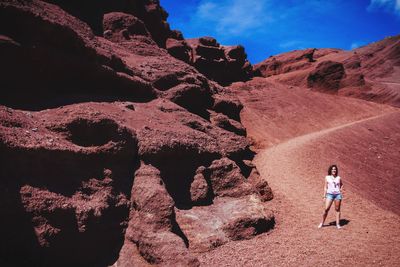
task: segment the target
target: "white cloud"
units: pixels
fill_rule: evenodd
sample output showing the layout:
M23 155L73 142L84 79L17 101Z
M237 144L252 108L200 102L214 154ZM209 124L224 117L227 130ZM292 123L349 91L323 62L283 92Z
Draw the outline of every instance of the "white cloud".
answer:
M355 41L351 43L350 48L351 50L364 46L368 44L368 42L362 41L358 41L360 40L356 41Z
M367 8L368 11L374 11L372 10L382 9L386 11L395 13L396 15L400 16L400 0L370 0L370 3L368 7Z
M199 5L197 11L197 15L202 18L207 19L214 20L212 19L216 18L215 14L215 10L218 9L220 9L221 8L217 6L217 4L210 2L206 2Z
M382 6L390 4L390 3L395 1L392 0L371 0L371 4L376 5L380 5Z
M258 30L265 26L272 18L268 15L267 4L268 0L232 0L234 1L222 0L218 1L214 0L202 0L200 3L195 14L194 19L200 23L210 23L214 24L215 29L219 34L236 35L249 35L254 30Z
M352 42L354 43L351 43L350 49L352 50L357 48L361 46L361 44L357 42Z
M271 31L269 27L279 27L280 21L287 20L296 20L301 19L301 16L317 15L321 15L326 14L339 7L345 0L333 0L329 1L313 0L294 2L289 5L283 2L268 0L200 0L197 6L196 11L192 17L191 24L201 28L212 28L214 33L220 36L250 36L261 32L263 33ZM381 0L385 2L390 0ZM294 29L285 29L289 31Z

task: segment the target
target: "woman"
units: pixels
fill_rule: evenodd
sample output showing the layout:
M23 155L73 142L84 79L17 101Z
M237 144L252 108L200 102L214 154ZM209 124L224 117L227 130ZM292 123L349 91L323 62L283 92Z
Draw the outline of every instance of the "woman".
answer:
M343 184L341 180L340 176L338 176L338 167L335 165L331 165L328 170L328 176L325 177L324 194L323 198L325 199L325 209L322 218L322 222L318 225L318 229L319 228L323 227L330 208L333 202L335 203L336 217L336 226L339 230L341 228L340 223L340 211L342 196L341 191L343 187Z

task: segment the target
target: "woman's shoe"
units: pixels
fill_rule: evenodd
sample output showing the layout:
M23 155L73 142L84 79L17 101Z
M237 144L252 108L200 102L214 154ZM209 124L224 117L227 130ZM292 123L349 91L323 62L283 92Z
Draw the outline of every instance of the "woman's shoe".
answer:
M337 229L341 229L342 227L340 225L336 225Z
M321 222L318 226L318 228L322 228L323 226L323 224Z

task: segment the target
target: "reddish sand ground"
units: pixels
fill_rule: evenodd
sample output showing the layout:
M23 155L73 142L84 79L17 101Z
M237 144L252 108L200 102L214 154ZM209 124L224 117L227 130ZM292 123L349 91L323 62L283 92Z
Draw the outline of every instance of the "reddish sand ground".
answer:
M267 204L274 207L276 218L276 228L251 240L232 242L205 254L199 255L201 262L206 266L315 266L319 265L350 266L400 266L400 192L397 185L400 181L400 171L398 167L400 160L400 110L384 105L376 104L356 99L311 92L301 88L287 87L272 83L266 84L263 79L257 79L249 83L233 85L240 92L240 97L245 106L242 116L243 122L254 141L258 152L256 163L260 173L268 180L276 197ZM323 180L328 167L332 163L338 164L345 188L342 209L342 223L344 227L338 231L334 225L334 211L332 208L326 222L327 226L317 230L323 210Z

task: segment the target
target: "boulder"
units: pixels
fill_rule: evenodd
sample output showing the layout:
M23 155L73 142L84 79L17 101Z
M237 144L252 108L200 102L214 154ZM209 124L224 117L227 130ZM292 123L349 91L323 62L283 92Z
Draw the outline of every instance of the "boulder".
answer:
M150 165L142 164L135 174L135 179L132 187L131 198L132 207L129 224L126 237L125 244L132 242L136 244L139 252L145 260L151 264L173 265L199 266L199 262L195 257L191 256L183 239L173 232L173 225L176 225L174 210L174 203L167 191L158 170Z
M234 81L245 81L252 77L253 77L253 67L247 59L247 55L245 52L245 48L240 45L235 46L224 46L225 55L228 61L227 68L228 66L228 74L232 77L236 77Z
M143 230L155 232L160 231L172 231L172 221L174 210L173 208L175 203L167 191L161 178L159 170L150 165L141 164L141 167L136 171L131 193L131 203L135 216L141 216L140 220L134 220L133 225ZM136 240L140 239L141 231L132 231L130 238Z
M104 15L103 22L104 37L114 42L119 42L129 40L132 38L130 37L136 35L151 36L147 29L144 23L133 15L128 14L120 12L112 12Z
M223 196L238 197L246 195L253 193L253 189L249 183L247 183L245 178L242 174L240 169L235 162L227 158L221 158L223 159L214 160L211 164L207 169L207 177L210 181L214 196Z
M205 168L206 167L202 166L196 170L196 174L193 179L193 181L191 184L190 190L191 200L194 206L195 205L199 205L207 203L210 203L211 198L212 198L211 194L212 194L210 187L206 179L203 174L204 170L205 172Z
M247 197L238 199L224 198L219 198L215 200L213 205L207 206L195 207L189 210L182 210L176 209L176 219L180 226L183 232L187 237L189 241L191 250L195 252L203 252L211 250L232 240L240 240L252 238L254 236L268 231L274 227L275 221L273 213L262 205L258 197L252 195Z
M240 81L244 81L250 79L252 76L252 67L247 59L247 55L245 54L243 46L221 46L214 37L201 37L200 38L190 39L186 40L192 51L190 61L191 64L208 78L217 82L222 85L227 85L233 82Z
M259 198L264 202L272 200L274 196L272 190L269 185L267 181L260 174L257 169L253 166L247 179L247 180L252 186L255 192L258 193Z
M184 40L179 40L171 38L166 39L166 48L170 54L176 58L185 62L188 63L190 62L191 53L191 49L190 48Z
M198 42L202 45L210 47L218 47L216 48L220 47L220 45L215 38L208 36L204 36L206 37L202 37L198 38Z

